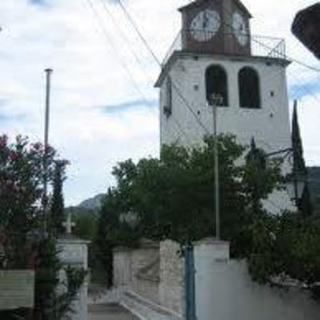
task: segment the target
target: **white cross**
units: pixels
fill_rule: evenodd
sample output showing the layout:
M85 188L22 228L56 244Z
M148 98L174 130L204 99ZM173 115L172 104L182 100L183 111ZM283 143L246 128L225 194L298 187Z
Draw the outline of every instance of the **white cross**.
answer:
M72 228L75 227L76 223L74 222L72 222L72 217L70 213L69 212L67 219L67 221L65 222L63 222L63 226L66 230L67 235L68 234L72 234Z

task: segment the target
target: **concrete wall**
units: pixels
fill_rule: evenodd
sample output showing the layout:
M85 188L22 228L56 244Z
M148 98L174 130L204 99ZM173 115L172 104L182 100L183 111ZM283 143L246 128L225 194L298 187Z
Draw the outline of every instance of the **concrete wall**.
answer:
M130 291L155 305L160 306L160 309L169 311L177 315L182 315L184 310L184 261L179 252L181 247L175 242L168 240L158 245L154 244L142 245L139 249L117 248L114 251L114 286L117 288L124 287L126 291Z
M180 248L179 244L170 240L168 240L160 243L160 275L159 296L160 304L165 307L179 314L184 314L184 260L180 254Z
M319 319L320 311L320 305L311 299L306 293L296 289L285 290L277 288L272 288L266 285L261 286L253 282L248 273L246 263L232 260L229 260L229 251L227 243L215 243L211 241L205 241L196 245L195 250L196 282L196 294L197 320L230 320L232 319L243 320L314 320Z
M69 266L81 269L88 270L88 244L91 242L78 239L59 239L57 245L60 260L64 267ZM88 320L88 283L86 278L84 283L80 289L78 294L72 305L73 312L67 315L66 315L65 319L76 320ZM60 275L60 280L61 284L59 290L66 290L62 287L65 286L65 275L62 271Z
M113 284L116 288L130 285L132 281L131 261L132 259L131 254L131 250L126 248L116 248L113 253Z
M114 287L126 287L139 295L158 304L159 298L158 292L159 288L159 272L155 266L155 265L159 259L159 244L142 244L140 248L135 249L123 248L116 248L114 251L114 262L113 266L114 282Z
M218 113L219 120L218 127L218 132L233 133L238 137L240 143L249 144L252 136L255 136L257 144L269 151L290 147L290 133L288 99L286 76L286 69L284 65L268 59L258 59L241 57L231 58L220 56L187 54L178 57L171 67L169 72L172 80L179 88L181 92L208 131L213 132L212 108L207 106L206 98L205 73L207 68L213 64L222 66L226 71L228 78L229 106L219 108ZM205 132L185 105L180 95L173 88L172 93L172 117L167 118L161 111L161 133L162 143L172 143L179 139L185 145L201 143ZM250 109L240 108L238 78L239 71L245 66L250 66L258 72L260 81L261 101L262 105L261 109ZM164 106L166 94L165 81L161 88L160 107ZM188 134L188 139L177 130L174 117Z

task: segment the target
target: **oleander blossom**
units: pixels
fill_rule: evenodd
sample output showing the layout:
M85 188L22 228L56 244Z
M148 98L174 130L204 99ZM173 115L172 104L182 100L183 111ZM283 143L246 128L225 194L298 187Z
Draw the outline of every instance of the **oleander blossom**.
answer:
M18 136L13 140L9 139L6 135L0 135L0 227L2 226L6 229L14 229L16 224L20 226L30 224L34 223L42 215L43 184L45 173L45 168L47 167L47 180L49 188L49 195L52 191L50 187L52 184L55 165L58 161L64 168L68 162L58 158L55 149L50 146L45 150L44 145L39 142L33 143L26 137ZM44 159L46 159L47 166L44 166Z
M0 135L0 150L6 148L7 146L8 141L8 137L6 135L2 135L1 137Z

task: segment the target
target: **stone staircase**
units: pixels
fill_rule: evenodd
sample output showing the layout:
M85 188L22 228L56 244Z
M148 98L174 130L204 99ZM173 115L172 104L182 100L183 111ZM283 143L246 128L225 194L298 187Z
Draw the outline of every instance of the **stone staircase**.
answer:
M120 304L132 313L142 320L181 320L183 319L181 315L176 314L169 310L148 300L147 300L136 294L130 291L125 291L127 292L123 292Z

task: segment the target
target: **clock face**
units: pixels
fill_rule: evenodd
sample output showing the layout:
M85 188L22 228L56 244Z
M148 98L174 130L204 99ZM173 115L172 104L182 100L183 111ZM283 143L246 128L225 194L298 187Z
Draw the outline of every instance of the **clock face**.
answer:
M244 18L240 13L236 12L233 14L232 25L233 32L240 45L243 46L247 45L249 40L249 36L248 27L246 22Z
M205 10L200 12L199 12L192 21L190 25L190 32L193 38L198 41L201 42L207 41L213 38L218 31L219 31L221 24L221 19L219 13L214 10L208 9Z

